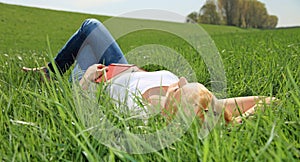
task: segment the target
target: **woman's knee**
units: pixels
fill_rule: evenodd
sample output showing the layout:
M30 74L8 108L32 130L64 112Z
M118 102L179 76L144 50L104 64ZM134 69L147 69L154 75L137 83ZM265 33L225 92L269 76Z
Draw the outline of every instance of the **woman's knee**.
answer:
M90 19L86 19L83 23L83 25L89 25L96 24L100 24L102 23L98 20L94 18L88 18Z
M102 24L99 20L92 18L88 18L90 19L87 19L82 23L81 30L84 30L82 31L86 30L90 30L98 26L102 25Z

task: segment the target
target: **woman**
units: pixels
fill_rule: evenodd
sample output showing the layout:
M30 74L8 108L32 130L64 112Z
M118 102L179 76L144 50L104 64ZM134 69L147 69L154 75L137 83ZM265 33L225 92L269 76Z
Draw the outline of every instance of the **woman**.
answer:
M83 89L86 89L90 84L95 82L102 77L106 77L108 73L115 73L109 81L108 91L111 97L118 103L123 103L132 111L143 116L154 107L159 107L162 114L168 118L170 118L180 109L188 113L192 112L202 119L204 119L204 115L209 109L218 114L224 112L225 121L229 122L232 121L234 116L236 122L241 122L240 115L246 115L253 114L257 106L262 102L268 104L275 98L254 96L233 98L219 100L205 87L199 83L190 83L183 77L179 78L171 72L167 71L146 72L133 66L129 66L125 69L131 69L116 73L117 70L113 69L111 65L115 63L122 65L115 65L117 68L126 66L128 63L120 48L108 31L98 20L92 19L87 19L78 30L68 41L55 58L54 61L58 70L61 74L65 73L76 60L76 63L72 73L72 79L78 80ZM55 72L53 64L50 62L46 67L36 68L23 68L24 71L42 71L50 79L49 71ZM137 99L141 99L141 102L137 102ZM179 107L178 103L182 104ZM123 105L119 104L120 108Z

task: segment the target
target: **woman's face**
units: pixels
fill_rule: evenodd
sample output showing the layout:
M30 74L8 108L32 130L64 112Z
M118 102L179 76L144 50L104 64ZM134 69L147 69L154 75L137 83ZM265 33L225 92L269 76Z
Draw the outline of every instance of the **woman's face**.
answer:
M184 111L186 115L193 116L192 114L199 116L200 118L204 118L202 113L203 111L208 109L208 107L212 100L213 96L212 94L206 87L199 83L188 83L185 78L180 78L179 82L173 84L169 86L166 96L167 97L165 105L165 110L166 108L167 113L174 115L178 110L179 106Z

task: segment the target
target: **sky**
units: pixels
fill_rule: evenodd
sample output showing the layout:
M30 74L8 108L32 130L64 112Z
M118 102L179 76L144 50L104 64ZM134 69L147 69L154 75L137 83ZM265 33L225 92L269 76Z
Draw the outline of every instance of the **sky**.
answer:
M132 17L137 18L156 19L170 21L180 22L184 22L186 16L190 13L194 11L198 11L205 2L205 0L186 0L188 1L180 0L0 0L0 2L28 6L59 10L70 11L95 14L102 15L113 16ZM300 15L298 11L300 10L300 0L258 0L265 3L269 14L278 16L279 20L277 27L300 26Z

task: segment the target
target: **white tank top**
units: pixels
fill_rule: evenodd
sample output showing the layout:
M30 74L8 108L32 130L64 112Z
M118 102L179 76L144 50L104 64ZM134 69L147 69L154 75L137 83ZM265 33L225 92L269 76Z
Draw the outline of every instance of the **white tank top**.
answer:
M137 115L137 118L147 118L147 111L144 106L142 102L142 94L149 89L154 87L167 86L171 84L179 81L179 78L174 74L168 71L156 71L154 72L139 72L125 73L112 80L107 89L111 97L117 104L121 111L125 110L126 113L130 113L130 115Z

